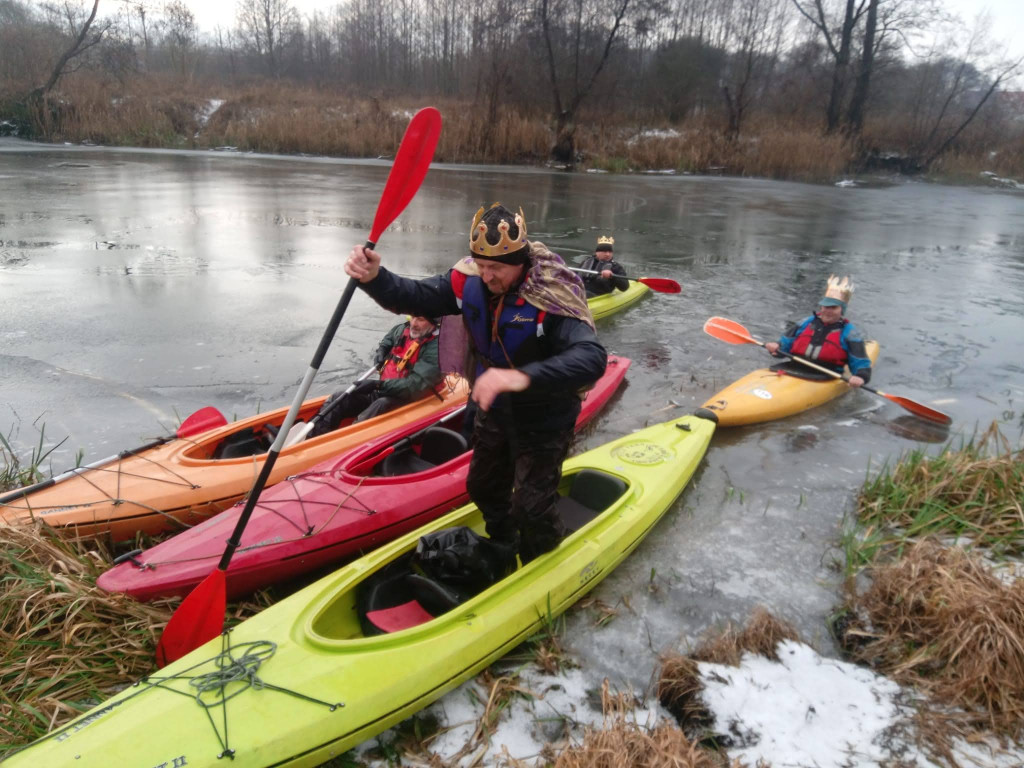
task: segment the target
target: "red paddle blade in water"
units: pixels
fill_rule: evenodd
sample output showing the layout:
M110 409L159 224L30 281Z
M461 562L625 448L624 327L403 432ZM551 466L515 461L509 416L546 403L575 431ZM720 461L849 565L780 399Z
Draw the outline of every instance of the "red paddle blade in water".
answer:
M642 277L636 280L657 292L675 294L681 292L681 287L679 283L674 280L665 278L658 278Z
M951 417L939 411L905 397L893 395L877 390L873 390L869 389L902 407L915 415L935 423L943 425L948 425L952 423Z
M218 568L211 572L184 600L172 616L161 637L156 650L157 663L160 668L174 661L219 635L222 631L226 608L226 572Z

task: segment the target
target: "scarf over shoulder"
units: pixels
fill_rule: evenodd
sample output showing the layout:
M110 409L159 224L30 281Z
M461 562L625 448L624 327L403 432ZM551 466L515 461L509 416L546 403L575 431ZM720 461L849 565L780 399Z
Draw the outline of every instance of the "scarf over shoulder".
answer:
M594 329L595 323L586 298L583 283L576 273L569 269L559 255L551 251L540 241L529 241L530 265L518 292L521 297L535 307L546 312L581 320ZM456 271L468 275L479 276L479 271L472 256L459 261L454 267Z

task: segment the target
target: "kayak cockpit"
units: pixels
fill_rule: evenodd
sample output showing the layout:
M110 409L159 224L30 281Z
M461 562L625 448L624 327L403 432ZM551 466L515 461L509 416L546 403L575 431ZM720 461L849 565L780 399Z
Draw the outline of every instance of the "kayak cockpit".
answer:
M448 519L449 527L431 531L418 541L406 541L405 546L381 561L378 568L362 576L356 584L349 583L332 599L323 604L308 624L310 639L320 645L390 634L425 624L456 610L485 590L504 580L515 579L520 569L514 554L503 552L505 548L485 537L483 520L477 508L466 507L458 519ZM617 506L630 489L630 484L622 478L607 472L586 468L562 477L556 508L568 538L606 511ZM424 542L436 537L455 533L471 529L461 537L462 546L473 546L470 558L476 567L482 559L488 564L482 570L504 575L495 580L451 579L429 567L423 556Z

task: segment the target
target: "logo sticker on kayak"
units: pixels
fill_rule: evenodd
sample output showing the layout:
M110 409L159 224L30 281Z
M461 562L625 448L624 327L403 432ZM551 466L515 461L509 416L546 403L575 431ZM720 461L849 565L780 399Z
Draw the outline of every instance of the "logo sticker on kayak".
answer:
M613 450L612 455L617 459L637 465L651 465L661 463L672 458L674 454L662 446L648 441L636 441L624 444Z
M772 394L766 390L760 388L756 388L752 390L749 393L761 399L766 400L772 400Z

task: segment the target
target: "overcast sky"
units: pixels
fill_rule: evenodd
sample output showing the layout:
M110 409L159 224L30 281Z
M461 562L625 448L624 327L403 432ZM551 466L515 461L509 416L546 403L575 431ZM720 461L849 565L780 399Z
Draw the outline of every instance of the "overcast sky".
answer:
M988 10L992 18L991 34L993 38L1006 44L1009 55L1024 56L1024 0L943 0L947 9L959 15L970 24L981 10ZM236 3L232 0L184 0L192 10L201 30L212 31L218 24L226 28L234 25ZM316 9L328 9L338 4L337 0L292 0L292 5L305 15Z

